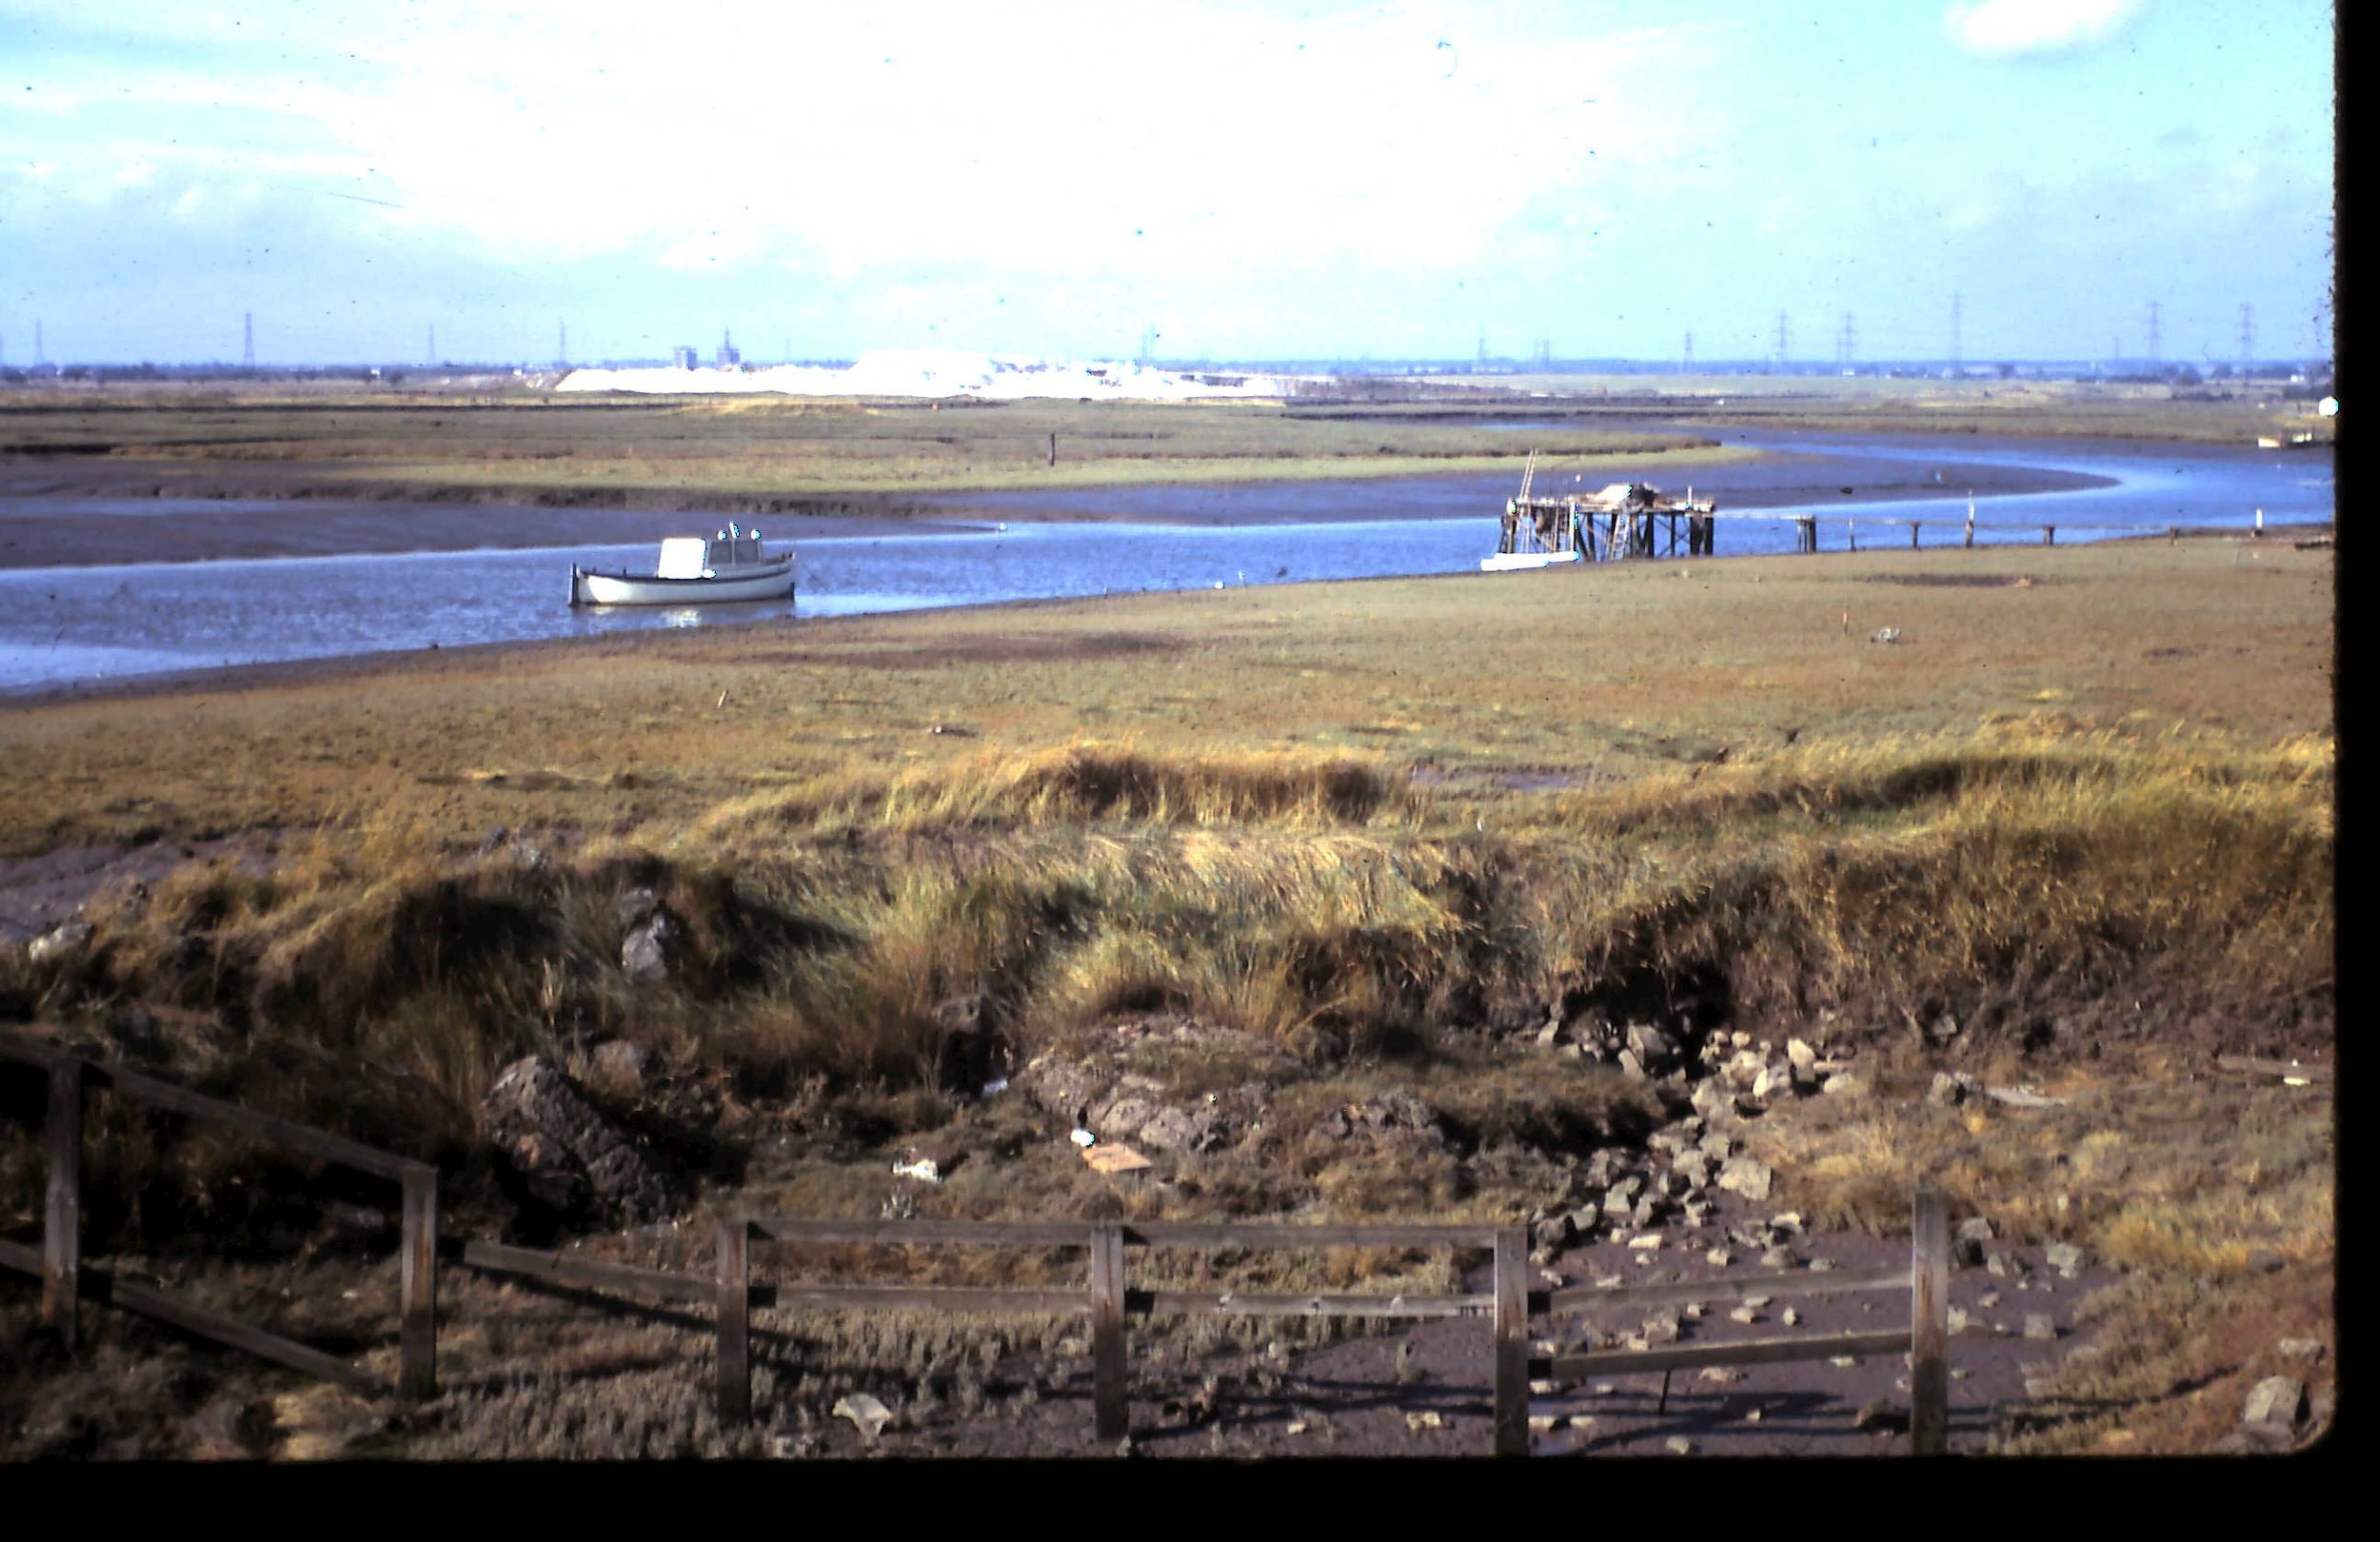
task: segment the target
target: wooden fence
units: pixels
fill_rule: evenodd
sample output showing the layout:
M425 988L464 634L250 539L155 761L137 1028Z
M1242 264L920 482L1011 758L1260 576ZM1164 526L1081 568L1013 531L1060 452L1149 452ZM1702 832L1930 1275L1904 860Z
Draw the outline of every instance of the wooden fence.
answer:
M388 1391L382 1377L294 1340L176 1299L81 1260L81 1228L84 1114L87 1096L96 1090L233 1129L268 1142L392 1181L400 1187L402 1207L399 1392L407 1398L426 1399L435 1394L436 1171L433 1166L212 1098L169 1081L115 1067L12 1035L0 1035L0 1058L46 1070L50 1083L44 1129L49 1172L41 1250L0 1239L0 1264L42 1279L42 1320L70 1352L77 1338L77 1303L86 1297L150 1316L193 1334L370 1394Z
M881 1221L742 1216L720 1222L717 1251L718 1404L723 1421L738 1424L750 1418L749 1313L759 1297L780 1307L1048 1314L1087 1311L1091 1318L1096 1435L1103 1443L1126 1434L1126 1319L1131 1316L1265 1315L1424 1318L1490 1317L1494 1338L1494 1449L1499 1456L1527 1454L1529 1380L1907 1353L1911 1361L1913 1452L1938 1455L1947 1442L1949 1239L1943 1197L1927 1190L1914 1199L1912 1262L1887 1269L1756 1274L1645 1286L1530 1291L1524 1286L1528 1237L1521 1228L1477 1225L1327 1225L908 1220ZM1130 1289L1125 1276L1125 1249L1135 1247L1185 1249L1458 1248L1491 1253L1490 1289L1484 1293L1384 1295L1377 1293L1272 1294ZM1906 1290L1913 1300L1909 1328L1872 1333L1751 1340L1531 1357L1530 1319L1674 1301L1813 1295ZM812 1284L755 1288L750 1277L750 1245L755 1236L781 1243L1081 1247L1089 1253L1088 1290Z
M1522 1228L1481 1224L1299 1224L1172 1222L880 1220L738 1216L719 1223L713 1276L604 1263L478 1239L448 1246L449 1255L475 1270L686 1307L711 1306L716 1329L716 1394L722 1421L739 1425L751 1417L750 1317L755 1307L1088 1315L1091 1321L1095 1433L1104 1443L1128 1433L1128 1318L1211 1315L1393 1318L1487 1317L1494 1336L1494 1451L1502 1455L1527 1454L1529 1381L1907 1353L1911 1369L1913 1452L1938 1455L1947 1441L1949 1238L1941 1195L1924 1190L1914 1196L1911 1264L1866 1271L1769 1273L1615 1288L1527 1289L1527 1235ZM403 1197L399 1394L416 1399L435 1395L437 1206L435 1168L14 1036L0 1034L0 1057L47 1070L49 1181L42 1249L0 1239L0 1263L43 1280L43 1321L72 1349L80 1298L120 1306L302 1372L373 1394L390 1390L373 1374L302 1343L188 1304L81 1261L82 1116L88 1093L102 1089L397 1182ZM1531 1356L1531 1319L1673 1302L1907 1290L1913 1302L1907 1330ZM1492 1259L1487 1292L1415 1294L1133 1290L1126 1279L1127 1249L1319 1249L1346 1247L1484 1250ZM783 1245L854 1244L1082 1248L1088 1254L1087 1289L754 1282L750 1259L754 1238Z

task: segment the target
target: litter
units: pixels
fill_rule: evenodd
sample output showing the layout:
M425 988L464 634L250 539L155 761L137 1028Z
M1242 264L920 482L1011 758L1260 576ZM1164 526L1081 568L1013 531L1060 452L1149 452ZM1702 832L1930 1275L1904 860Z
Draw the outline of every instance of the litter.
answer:
M1079 1147L1089 1148L1096 1144L1097 1137L1087 1129L1078 1127L1071 1134L1069 1138Z
M839 1399L831 1411L834 1416L849 1418L868 1441L875 1440L891 1418L891 1412L879 1400L866 1394L853 1394Z
M1087 1147L1083 1153L1084 1161L1095 1171L1107 1174L1137 1171L1152 1166L1150 1159L1123 1145L1111 1143Z

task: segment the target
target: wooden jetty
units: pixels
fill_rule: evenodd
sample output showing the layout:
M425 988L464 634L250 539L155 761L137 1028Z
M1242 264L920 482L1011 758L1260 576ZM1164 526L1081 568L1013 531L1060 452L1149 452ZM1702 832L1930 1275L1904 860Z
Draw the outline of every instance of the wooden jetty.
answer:
M1684 522L1684 555L1701 555L1713 551L1715 501L1674 498L1643 484L1613 484L1593 494L1532 497L1534 454L1520 494L1506 503L1496 557L1516 560L1540 553L1546 561L1610 561L1680 553L1680 522ZM1522 562L1494 562L1485 565L1530 565Z
M1906 529L1911 550L1920 548L1920 531L1928 526L1963 532L1962 546L1974 547L1977 532L2036 532L2042 544L2054 544L2058 529L2142 537L2161 533L2178 541L2180 527L2134 524L2038 523L1977 523L1973 494L1969 494L1964 520L1874 514L1819 514L1807 507L1717 512L1714 499L1675 498L1643 484L1612 484L1594 493L1533 496L1535 452L1531 452L1520 493L1506 504L1496 555L1481 562L1482 569L1496 571L1583 561L1609 562L1636 558L1715 555L1718 520L1785 521L1795 526L1795 551L1819 552L1820 523L1844 525L1846 550L1859 551L1861 525ZM2242 532L2251 537L2262 534L2261 509L2254 529Z

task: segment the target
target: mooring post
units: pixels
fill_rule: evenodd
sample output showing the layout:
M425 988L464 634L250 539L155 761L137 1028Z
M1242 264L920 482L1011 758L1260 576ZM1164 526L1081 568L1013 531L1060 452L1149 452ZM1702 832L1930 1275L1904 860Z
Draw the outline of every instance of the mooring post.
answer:
M1921 1190L1915 1195L1913 1216L1913 1302L1911 1369L1913 1455L1941 1455L1947 1451L1948 1416L1948 1297L1949 1244L1944 1197L1938 1190Z
M80 1245L80 1203L85 1066L79 1059L62 1058L51 1065L46 1122L49 1171L45 1215L42 1321L56 1334L62 1346L71 1353L76 1343Z
M1847 521L1847 534L1848 549L1853 552L1857 552L1856 538L1856 526L1855 522Z
M1527 1235L1521 1228L1506 1227L1496 1231L1493 1268L1495 1349L1494 1384L1494 1450L1497 1456L1526 1456L1530 1451L1528 1417L1528 1314L1526 1291Z
M1091 1241L1091 1266L1095 1434L1102 1444L1123 1440L1129 1431L1123 1235L1121 1226L1109 1221L1095 1226Z
M435 1167L407 1170L402 1180L400 1391L408 1399L426 1400L435 1396L437 1197Z
M739 1216L721 1220L717 1228L716 1307L718 1414L723 1425L733 1427L748 1423L750 1413L748 1250L749 1220Z
M2044 544L2054 544L2055 525L2047 524L2044 527Z
M1919 522L1912 521L1910 524L1911 544L1914 551L1919 548Z
M1047 465L1054 467L1057 463L1057 435L1053 431L1048 438Z

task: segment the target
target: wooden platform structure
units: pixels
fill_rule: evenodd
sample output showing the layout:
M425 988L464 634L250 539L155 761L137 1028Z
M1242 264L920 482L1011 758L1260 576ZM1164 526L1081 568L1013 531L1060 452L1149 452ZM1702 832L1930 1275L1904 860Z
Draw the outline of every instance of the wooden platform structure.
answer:
M1690 487L1685 498L1673 498L1645 484L1614 484L1594 494L1571 494L1553 498L1532 497L1525 480L1522 494L1507 502L1497 551L1499 555L1531 552L1577 552L1582 560L1599 562L1680 554L1680 523L1684 524L1684 556L1705 555L1714 551L1715 501L1694 501Z

